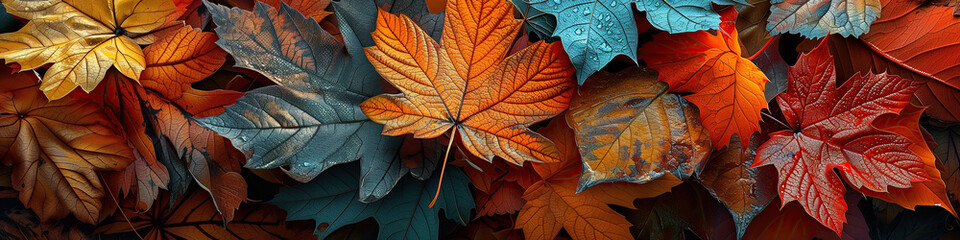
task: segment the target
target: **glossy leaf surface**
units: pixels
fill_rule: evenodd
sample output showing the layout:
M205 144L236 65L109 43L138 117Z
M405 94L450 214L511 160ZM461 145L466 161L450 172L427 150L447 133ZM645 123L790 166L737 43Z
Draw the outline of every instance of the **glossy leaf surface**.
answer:
M898 134L879 130L873 127L874 119L885 113L897 113L907 105L911 95L920 85L916 82L885 74L856 75L838 87L836 83L833 61L825 42L810 53L802 56L796 65L790 68L788 89L776 98L791 129L770 133L770 139L759 148L754 166L773 165L778 169L779 181L778 188L783 204L797 200L810 215L839 234L846 220L843 214L847 209L842 197L845 191L839 175L834 174L834 168L855 188L865 188L877 192L887 192L889 187L906 188L917 182L930 181L930 175L925 172L923 159L908 148L912 142L909 138Z
M563 121L553 121L540 131L546 136L557 143L563 162L557 163L534 163L533 168L542 179L526 189L522 197L526 201L517 218L524 220L517 223L516 228L522 228L526 238L547 239L554 238L563 228L575 239L619 239L630 238L629 223L626 218L606 205L610 204L633 208L633 199L654 197L669 191L673 187L681 183L678 178L668 175L643 184L625 183L609 183L595 186L577 193L578 176L581 171L581 163L572 131Z
M579 181L578 192L599 183L619 181L637 183L646 183L669 173L682 180L700 172L711 149L707 130L702 126L695 107L678 95L667 93L668 85L656 81L657 73L651 70L632 68L613 74L601 73L589 79L573 98L570 109L565 116L570 126L574 129L578 148L584 163L584 168Z

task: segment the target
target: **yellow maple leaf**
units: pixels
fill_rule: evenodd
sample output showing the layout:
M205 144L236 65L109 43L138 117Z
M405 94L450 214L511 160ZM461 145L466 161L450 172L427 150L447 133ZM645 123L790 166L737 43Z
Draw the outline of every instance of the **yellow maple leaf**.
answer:
M16 32L0 34L0 59L19 64L21 69L32 69L53 63L44 75L40 88L50 100L62 98L78 86L87 92L92 91L101 81L110 67L114 66L123 74L132 79L137 80L145 64L144 56L139 44L149 44L149 38L138 39L165 24L175 9L174 4L168 1L140 0L101 0L97 1L81 0L3 0L3 5L11 15L30 20L25 26Z

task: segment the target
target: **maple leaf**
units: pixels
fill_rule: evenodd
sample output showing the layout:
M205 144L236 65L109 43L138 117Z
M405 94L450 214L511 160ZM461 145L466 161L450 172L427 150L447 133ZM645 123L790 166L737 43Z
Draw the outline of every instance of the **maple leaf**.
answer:
M163 194L150 211L140 213L131 207L123 208L124 213L115 215L97 227L93 233L115 234L136 231L135 235L143 234L141 239L159 240L164 239L300 239L313 238L312 227L299 223L286 221L284 212L275 206L269 205L242 205L237 211L234 220L226 223L224 218L218 214L218 210L209 195L202 191L194 190L175 202L168 201L170 194Z
M582 191L591 186L604 182L622 181L637 183L645 183L669 173L683 180L700 171L711 150L709 137L705 128L701 125L695 107L678 95L667 93L668 85L656 81L657 73L651 70L632 68L613 74L601 73L589 79L587 84L582 86L573 98L569 111L565 115L567 121L574 130L579 151L584 163L584 167L577 190Z
M327 224L323 231L318 230L319 239L324 239L339 228L373 217L379 225L378 239L437 239L439 235L439 209L444 209L444 216L465 226L475 205L469 190L467 177L456 167L448 166L447 172L435 208L428 207L439 180L436 176L426 181L421 181L404 177L391 193L376 201L368 203L358 202L360 173L355 163L337 166L308 183L282 189L270 202L289 212L288 220L314 219L317 225Z
M18 74L10 80L5 81L0 91L0 163L13 166L12 181L13 188L20 191L19 198L28 207L34 210L42 220L60 219L71 213L81 221L92 224L97 222L102 205L101 198L105 193L98 172L122 170L133 159L133 153L122 137L115 131L117 127L97 105L89 101L74 99L63 99L49 102L36 87L36 79L28 76L35 75L32 71Z
M766 167L760 168L750 168L754 161L757 149L767 138L755 134L746 150L742 149L740 141L734 139L728 147L715 152L711 157L707 166L699 176L703 184L710 193L723 203L732 215L736 227L737 237L741 238L752 220L766 208L777 196L775 181L777 176L773 168Z
M425 158L416 166L405 165L399 149L412 145L436 143L428 141L412 141L404 143L401 137L381 136L382 126L372 122L362 113L358 104L372 96L383 92L378 75L362 53L359 41L360 35L342 20L340 29L345 43L339 42L317 24L284 4L278 10L259 2L252 12L235 8L231 9L207 2L221 39L216 42L236 58L238 66L257 71L278 84L249 91L222 114L199 119L199 123L227 138L248 157L247 168L274 168L284 166L283 171L297 181L308 182L324 171L337 164L360 160L363 179L360 192L361 201L372 202L386 195L407 172L414 172L418 176L428 177L436 165L436 159Z
M925 171L923 159L908 148L912 139L901 135L876 129L872 125L877 116L887 113L897 113L906 106L911 95L919 87L920 83L885 74L856 75L837 88L833 61L825 40L818 47L808 54L801 56L796 65L790 68L788 89L776 97L787 123L793 129L770 133L770 139L759 148L754 166L773 165L779 170L778 190L783 204L796 200L813 217L839 234L846 219L843 214L847 209L842 197L845 189L839 177L832 172L836 169L855 188L865 188L875 192L888 192L888 187L907 188L918 182L931 181L930 175Z
M562 118L558 118L539 130L546 136L557 143L562 163L536 163L532 164L534 170L542 179L526 189L522 197L526 201L519 213L518 218L524 220L517 223L516 228L523 229L525 237L533 239L553 239L563 227L574 239L626 239L631 238L628 228L631 224L626 218L606 205L611 204L633 208L633 199L654 197L669 191L673 187L682 183L678 178L668 175L643 184L623 183L610 183L598 185L577 193L577 186L582 164L577 150L573 132Z
M720 16L712 10L713 3L724 5L746 5L738 0L569 0L530 0L530 6L556 17L557 23L553 36L561 39L577 71L578 82L582 84L589 76L598 71L618 55L624 55L635 61L637 57L638 36L639 32L635 24L631 4L635 2L637 10L646 12L646 19L655 27L671 33L681 33L702 30L717 29L720 22Z
M512 18L513 7L503 0L473 2L469 0L452 0L447 3L441 40L442 46L432 39L409 18L380 11L373 37L375 46L365 48L368 59L385 79L400 90L401 94L387 94L376 96L360 104L361 110L374 121L384 125L383 134L388 135L412 134L420 138L434 138L453 128L453 134L459 133L464 147L471 153L490 162L495 155L519 165L526 161L557 162L556 147L546 138L528 129L527 125L553 117L566 108L574 85L569 78L573 71L559 44L536 43L506 58L506 54L518 33L520 22Z
M740 138L740 142L748 142L751 135L759 130L760 110L768 107L763 95L765 82L769 79L750 61L741 57L741 48L738 43L737 32L732 21L736 18L736 11L730 8L721 12L722 24L715 35L704 31L671 35L664 33L654 36L654 42L646 44L638 51L649 67L661 73L659 80L668 83L672 92L685 92L694 93L683 97L698 107L702 125L708 129L715 150L727 145L732 135L736 134Z
M0 34L0 58L6 59L7 63L17 63L23 69L33 69L52 63L44 76L40 87L51 101L61 98L79 86L86 92L94 90L106 74L108 69L113 66L123 74L136 81L145 67L145 59L139 44L149 44L149 41L137 40L138 36L145 35L167 22L167 16L176 11L173 3L165 1L123 0L90 2L78 0L42 0L38 1L4 0L3 5L10 14L30 20L25 26L16 32Z
M120 118L126 134L143 160L134 163L135 169L128 169L124 177L128 183L135 176L143 211L150 207L159 186L174 185L178 187L170 189L175 201L192 182L197 182L212 195L220 211L229 221L233 212L246 197L246 185L239 173L243 159L242 154L232 147L228 140L198 125L194 118L214 115L224 111L222 106L232 104L242 93L224 90L204 91L195 89L190 85L202 80L219 69L225 60L226 53L215 45L216 37L213 33L205 33L190 27L181 27L175 32L160 39L154 44L145 48L146 67L142 73L139 85L114 72L108 73L105 85L85 97L96 99ZM159 176L177 176L174 180L179 182L151 182ZM179 161L163 165L157 160L175 158Z

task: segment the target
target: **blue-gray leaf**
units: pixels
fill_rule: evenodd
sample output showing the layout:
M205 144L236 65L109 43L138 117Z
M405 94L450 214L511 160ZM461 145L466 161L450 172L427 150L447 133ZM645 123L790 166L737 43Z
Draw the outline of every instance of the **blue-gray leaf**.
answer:
M287 220L298 220L313 219L318 225L325 222L329 226L322 232L318 232L320 240L341 227L372 217L379 223L379 239L438 239L439 210L444 209L446 218L465 224L469 221L471 211L475 206L468 184L469 180L458 167L447 167L444 179L436 205L432 208L427 207L435 193L439 177L434 177L427 181L420 181L410 178L405 178L397 185L396 190L377 202L365 203L356 201L357 185L360 175L353 164L336 167L308 183L281 189L279 194L270 202L287 211Z
M868 32L872 22L878 18L881 10L880 0L798 0L794 1L772 0L771 13L768 19L767 29L773 34L788 33L797 33L809 38L819 38L836 33L846 36L852 36L856 37Z

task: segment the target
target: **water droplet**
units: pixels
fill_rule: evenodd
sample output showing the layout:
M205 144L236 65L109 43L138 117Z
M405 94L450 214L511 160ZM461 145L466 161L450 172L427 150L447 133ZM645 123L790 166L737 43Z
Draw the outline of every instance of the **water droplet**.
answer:
M591 12L590 8L585 8L583 12L584 15L586 16L590 14Z
M561 1L559 0L554 0L552 1L556 4L561 4Z
M610 2L610 6L613 7L617 6L619 2L616 0L614 0Z
M572 11L575 13L578 13L579 11L579 9L578 8L574 8Z
M582 28L578 28L575 30L575 34L579 35L582 34L583 30L582 32Z
M605 43L601 43L600 48L601 50L605 52L609 52L613 50L612 49L610 45L604 42Z

